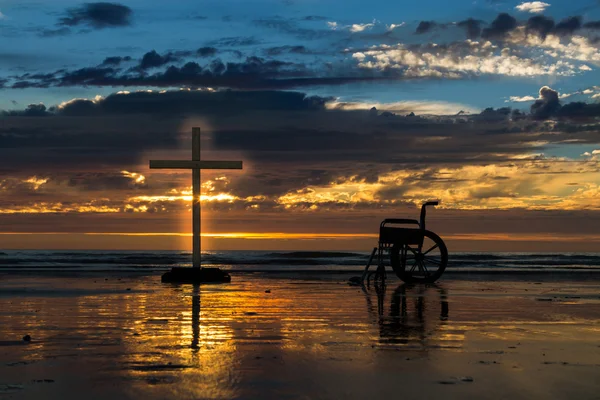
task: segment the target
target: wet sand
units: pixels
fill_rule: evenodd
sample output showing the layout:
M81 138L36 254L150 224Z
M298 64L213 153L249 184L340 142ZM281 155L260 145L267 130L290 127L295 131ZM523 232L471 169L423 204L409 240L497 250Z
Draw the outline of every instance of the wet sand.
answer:
M0 283L0 398L20 399L191 398L363 399L368 398L447 398L514 399L555 398L599 399L600 392L600 281L573 278L542 281L507 277L491 281L448 278L431 287L402 285L397 279L388 279L385 289L350 287L345 282L346 276L322 279L242 274L233 276L232 284L196 287L161 284L159 276L52 276L2 275ZM29 344L21 339L26 334L32 336Z

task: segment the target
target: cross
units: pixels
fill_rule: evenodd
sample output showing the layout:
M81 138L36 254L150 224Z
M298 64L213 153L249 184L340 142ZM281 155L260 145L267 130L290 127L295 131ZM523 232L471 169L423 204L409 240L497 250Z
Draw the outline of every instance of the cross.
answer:
M193 194L192 207L193 229L192 243L193 245L193 268L201 268L200 251L200 199L201 195L200 190L200 169L242 169L242 161L201 161L200 152L200 127L192 127L192 160L150 160L149 165L151 169L192 169Z

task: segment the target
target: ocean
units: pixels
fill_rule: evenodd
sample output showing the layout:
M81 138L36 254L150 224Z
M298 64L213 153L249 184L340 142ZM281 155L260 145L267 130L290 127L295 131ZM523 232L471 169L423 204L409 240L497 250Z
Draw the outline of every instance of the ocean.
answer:
M164 271L176 266L191 266L191 256L190 252L174 251L123 251L1 250L0 255L0 272L70 271L85 272L120 271L155 272ZM202 266L220 267L232 272L260 272L264 273L291 272L329 273L358 272L363 269L371 253L365 252L280 251L206 251L202 253ZM450 253L449 262L445 274L460 273L511 273L528 272L595 273L600 272L600 253L462 253Z

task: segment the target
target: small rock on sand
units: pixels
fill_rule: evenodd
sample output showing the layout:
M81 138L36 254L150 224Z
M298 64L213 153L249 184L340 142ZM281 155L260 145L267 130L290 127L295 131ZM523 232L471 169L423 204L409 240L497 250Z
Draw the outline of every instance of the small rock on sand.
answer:
M460 381L467 382L472 382L475 380L470 376L465 376L460 378L462 380Z
M265 293L271 293L271 291L272 290L269 289L265 290Z
M31 340L31 336L30 335L26 335L22 337L23 341L28 342L32 341Z
M447 380L442 380L438 381L439 384L450 385L456 384L457 382L456 380L450 379L445 379Z

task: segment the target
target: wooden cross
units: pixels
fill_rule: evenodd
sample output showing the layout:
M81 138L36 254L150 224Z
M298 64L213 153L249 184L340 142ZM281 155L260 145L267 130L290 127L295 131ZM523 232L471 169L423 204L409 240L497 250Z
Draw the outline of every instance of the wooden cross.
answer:
M192 160L150 160L149 165L150 169L192 169L192 174L193 188L192 192L193 196L192 205L193 231L192 241L193 245L193 268L201 268L200 249L200 198L201 196L200 169L242 169L242 161L201 161L200 152L200 127L192 127Z

